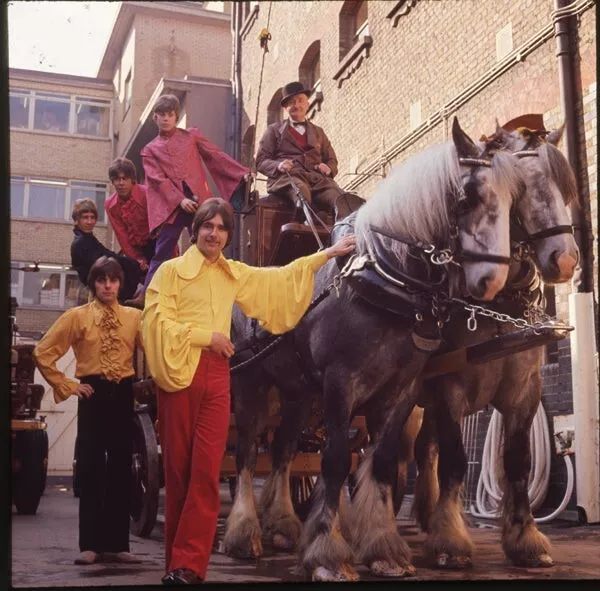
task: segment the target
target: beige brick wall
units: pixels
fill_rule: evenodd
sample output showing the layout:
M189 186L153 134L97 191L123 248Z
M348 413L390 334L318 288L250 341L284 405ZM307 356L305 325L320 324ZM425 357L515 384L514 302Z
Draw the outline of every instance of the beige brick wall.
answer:
M111 159L111 142L107 139L93 139L81 138L71 135L62 135L38 133L31 131L10 130L10 173L16 175L28 175L59 179L72 179L102 182L107 182L107 172Z
M11 220L10 228L11 236L11 259L27 262L37 261L43 263L71 264L70 247L73 238L73 225L67 222L45 222L18 220ZM104 244L110 248L107 238L107 226L96 226L93 234Z
M423 122L497 66L496 34L508 24L512 24L513 50L522 49L525 43L552 23L553 0L458 0L452 1L420 0L399 20L396 28L386 16L395 5L395 1L370 1L368 8L369 34L374 38L370 53L341 85L332 78L339 67L339 13L343 2L297 2L292 11L289 3L272 3L269 30L272 36L265 59L257 131L257 144L266 126L268 104L277 90L287 82L298 79L298 67L307 48L317 39L321 44L321 81L324 100L313 121L325 129L336 151L340 165L337 180L343 186L355 178L346 173L364 169L382 153L410 133L410 104L420 101ZM548 125L561 123L559 87L555 40L551 33L548 39L524 57L524 61L514 62L501 76L486 84L467 102L449 115L448 120L430 128L423 136L406 147L390 164L398 164L411 155L447 138L453 114L457 114L464 129L475 139L494 130L496 117L502 123L518 115L529 112L545 113ZM589 9L580 15L578 28L587 158L584 168L589 180L581 190L590 192L595 231L597 235L597 175L595 82L596 78L595 9ZM242 137L249 125L254 123L263 53L257 40L258 33L267 23L270 3L262 1L257 19L245 36L242 50L243 122ZM378 177L363 180L355 191L369 199L377 185Z

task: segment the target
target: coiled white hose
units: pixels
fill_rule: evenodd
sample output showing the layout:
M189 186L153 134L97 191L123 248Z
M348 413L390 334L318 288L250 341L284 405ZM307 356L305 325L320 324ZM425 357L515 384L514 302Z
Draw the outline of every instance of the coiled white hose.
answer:
M473 516L483 518L496 518L500 515L498 511L503 493L500 485L503 472L502 460L503 438L503 420L501 414L494 409L487 432L483 450L481 470L476 491L476 507L471 505L470 512ZM551 456L552 452L547 420L542 404L540 404L532 424L530 435L531 465L528 486L528 494L532 513L541 506L547 494L550 477ZM565 494L558 508L549 515L534 519L538 524L550 521L562 513L570 500L573 489L574 478L573 465L569 455L564 455L567 472L567 485Z

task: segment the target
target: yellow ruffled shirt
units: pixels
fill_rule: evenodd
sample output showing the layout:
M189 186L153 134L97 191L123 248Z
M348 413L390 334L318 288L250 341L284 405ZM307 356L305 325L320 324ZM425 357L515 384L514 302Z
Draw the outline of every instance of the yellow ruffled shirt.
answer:
M75 392L78 382L67 377L56 366L57 361L72 347L76 358L75 378L90 375L101 375L109 380L117 382L126 377L134 375L133 360L135 345L141 345L140 321L142 312L134 308L121 306L116 302L109 306L94 298L90 303L69 310L59 317L43 337L33 352L34 360L43 377L53 388L54 398L57 403L66 399Z
M275 335L291 330L299 321L310 304L314 286L314 274L327 260L327 255L322 252L300 258L283 267L257 268L221 256L213 264L206 260L195 244L181 256L167 261L161 265L147 288L142 319L142 335L147 362L152 376L161 389L171 392L186 388L191 383L203 349L209 346L213 332L230 335L233 303L236 303L247 316L260 320L263 327Z

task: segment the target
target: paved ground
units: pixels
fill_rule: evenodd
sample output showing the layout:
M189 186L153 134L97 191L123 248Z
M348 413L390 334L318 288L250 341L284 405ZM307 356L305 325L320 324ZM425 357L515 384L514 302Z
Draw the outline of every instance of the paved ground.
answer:
M77 514L78 500L73 497L69 479L50 478L36 516L23 516L12 513L12 586L17 587L41 587L158 585L163 572L162 517L147 540L131 536L131 550L144 560L140 565L121 565L101 564L84 567L74 565L73 561L77 553ZM520 569L506 564L499 543L499 532L495 524L478 522L471 530L477 549L474 569L462 572L442 572L427 568L423 559L422 546L424 536L407 517L398 520L399 528L412 550L418 574L415 580L442 581L448 580L533 579L549 580L562 579L600 579L600 526L576 526L570 522L555 522L541 527L553 542L556 565L551 569ZM290 555L267 555L257 563L247 563L236 561L220 553L213 553L206 582L251 583L302 581L295 569L296 559ZM222 508L218 531L222 537L225 517L230 507L228 487L224 483L221 488ZM363 580L376 580L360 565L359 571Z

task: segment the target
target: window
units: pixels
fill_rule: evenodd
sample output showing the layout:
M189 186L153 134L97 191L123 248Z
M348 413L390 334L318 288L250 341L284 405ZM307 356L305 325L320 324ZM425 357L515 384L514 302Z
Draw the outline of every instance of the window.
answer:
M11 177L10 190L10 195L11 201L10 210L12 216L21 217L24 215L25 177Z
M9 101L10 126L14 128L29 128L29 106L31 103L31 93L25 91L20 93L11 93Z
M65 265L39 264L39 272L23 272L16 269L11 269L11 296L16 297L19 307L34 307L56 309L65 309L87 303L88 291L79 281L76 273ZM23 267L28 263L12 262L10 267Z
M320 41L318 40L310 45L301 61L299 68L299 79L305 87L313 90L320 80Z
M131 81L132 74L131 69L128 74L124 83L124 108L123 113L126 114L129 109L131 105L132 95L132 79Z
M15 90L10 92L10 124L12 128L21 129L33 129L39 131L53 133L64 133L100 137L109 137L109 128L111 101L86 97L36 91Z
M339 23L340 38L339 51L340 62L358 42L360 37L369 34L368 27L368 4L367 0L347 0L344 3L340 12Z
M13 176L11 180L11 218L37 218L53 220L71 221L71 215L72 207L76 199L85 198L90 198L96 203L98 211L98 222L102 223L105 219L104 205L109 189L107 183L72 180L60 180Z
M64 219L65 210L66 183L57 184L55 181L41 180L35 179L30 183L28 210L28 217L58 219Z

